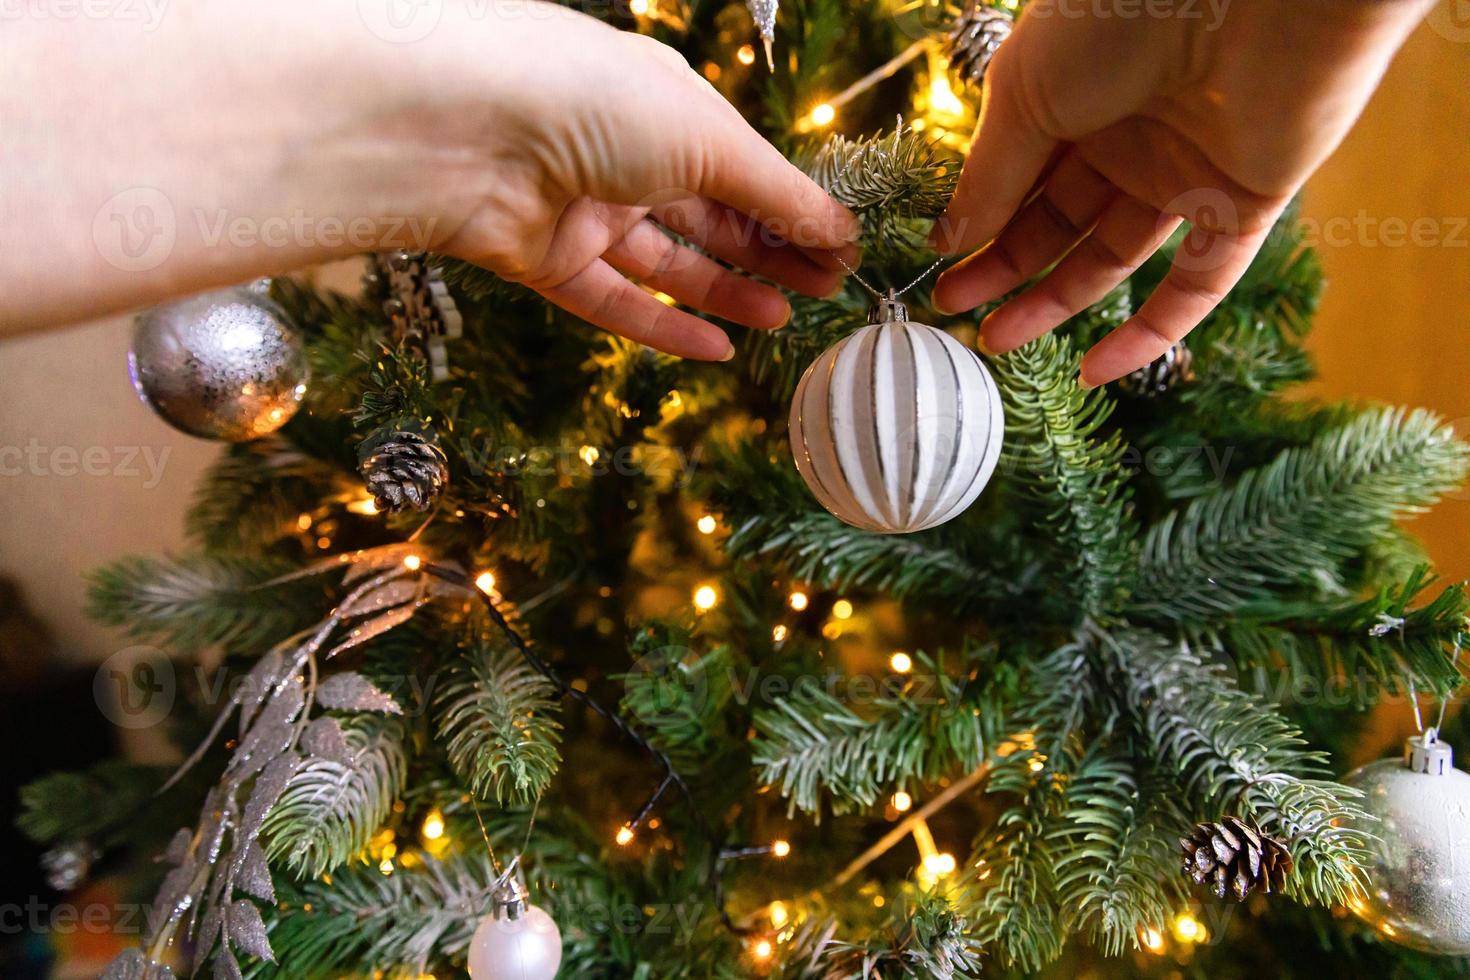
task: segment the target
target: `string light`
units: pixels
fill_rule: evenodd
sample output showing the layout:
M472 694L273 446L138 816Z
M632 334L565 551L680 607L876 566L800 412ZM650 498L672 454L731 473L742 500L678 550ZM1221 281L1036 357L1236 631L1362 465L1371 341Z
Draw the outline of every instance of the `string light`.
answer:
M778 858L785 858L791 853L791 846L789 842L783 839L778 839L772 843L771 851L774 857Z
M774 642L779 643L783 642L788 636L788 629L785 625L779 624L772 629L772 637Z
M442 838L445 832L445 825L443 815L439 808L434 808L425 816L421 828L422 836L429 841L435 841Z
M578 455L585 464L590 467L596 463L600 455L599 451L595 446L585 445L580 448Z
M717 591L712 585L706 584L700 586L694 591L693 600L696 609L702 612L708 611L716 606L719 598Z
M832 608L832 613L833 617L839 620L845 620L850 618L853 614L854 609L852 603L845 599L839 599L834 604Z
M626 846L633 841L635 834L631 827L624 825L616 832L615 841L619 847Z
M1157 929L1151 928L1145 928L1140 936L1140 943L1149 951L1156 954L1162 953L1164 949L1164 937Z
M348 503L346 509L350 512L362 515L371 516L379 513L375 499L369 496Z
M783 902L779 901L773 901L769 907L769 915L772 926L778 929L783 927L789 919L789 913L787 908Z
M1039 773L1045 768L1045 759L1040 756L1035 756L1029 761L1028 765L1032 773Z
M702 533L707 535L712 533L716 530L718 522L713 515L705 514L699 518L696 525L698 530Z
M756 51L752 44L744 44L737 50L736 57L737 61L742 65L747 67L753 65L756 60Z
M788 603L791 609L799 612L804 610L808 607L809 601L807 594L798 590L791 592L788 598Z
M650 7L650 0L631 0L629 7L632 14L640 17L645 16L649 13Z
M487 570L479 574L475 580L475 584L478 589L487 595L493 595L497 581L493 572Z
M912 807L912 797L907 792L900 790L894 794L891 800L891 804L894 810L901 813L906 812Z
M924 858L924 869L930 876L941 877L953 873L958 865L954 855L947 853L936 853Z
M1191 944L1203 942L1208 938L1208 932L1204 924L1188 910L1177 915L1172 924L1172 930L1176 938L1182 943Z
M895 673L902 674L909 673L912 669L913 665L912 658L905 652L900 651L892 654L889 661L890 667Z
M771 942L766 939L760 939L754 943L751 949L752 956L759 961L764 961L769 959L772 955L774 950Z
M303 513L298 516L296 524L298 529L305 532L311 528L313 521L312 516L308 513Z
M415 554L409 554L403 560L404 567L411 571L418 571L423 563L421 557Z
M835 121L836 113L835 107L829 103L824 102L819 104L812 109L808 117L812 126L816 128L823 128L830 125Z

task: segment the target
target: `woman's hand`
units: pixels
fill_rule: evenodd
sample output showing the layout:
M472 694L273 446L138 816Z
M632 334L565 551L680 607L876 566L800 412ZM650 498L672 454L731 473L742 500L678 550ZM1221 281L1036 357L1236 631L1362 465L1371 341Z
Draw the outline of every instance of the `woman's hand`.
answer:
M402 247L443 251L482 265L598 325L682 357L722 359L733 353L723 330L656 300L625 275L699 310L756 328L778 328L790 314L782 294L673 241L671 229L721 259L806 294L829 295L840 283L838 253L854 253L858 222L770 146L669 48L550 3L447 4L435 29L411 42L374 32L354 1L324 0L297 6L213 3L168 8L156 26L114 21L9 21L0 43L0 127L5 133L4 197L9 205L0 250L7 288L0 302L0 330L53 325L354 254Z
M982 116L955 198L933 232L936 245L950 254L983 248L943 275L935 288L935 304L954 313L996 299L1051 267L1046 277L987 316L980 341L988 351L1005 352L1035 338L1100 300L1160 247L1184 219L1192 226L1167 278L1131 319L1095 346L1082 361L1082 382L1090 387L1113 380L1154 360L1197 325L1239 280L1292 196L1342 139L1373 92L1392 56L1431 4L1431 0L1295 0L1280 5L1238 0L1212 22L1207 5L1189 5L1201 16L1107 16L1071 0L1034 0L990 65Z

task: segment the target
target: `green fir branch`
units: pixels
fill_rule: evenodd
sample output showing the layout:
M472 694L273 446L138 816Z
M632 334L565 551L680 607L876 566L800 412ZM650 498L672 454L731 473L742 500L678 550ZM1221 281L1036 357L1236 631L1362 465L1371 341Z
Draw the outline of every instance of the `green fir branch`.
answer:
M257 553L298 534L297 517L318 509L324 499L360 491L360 484L342 470L306 454L282 438L275 436L231 446L217 458L196 488L186 520L187 531L205 550L216 553Z
M121 825L140 811L151 801L168 776L167 767L134 764L116 760L108 760L84 770L54 772L22 787L19 794L20 811L16 821L17 829L37 843L51 844L85 839L103 845L127 836L130 828Z
M1127 597L1135 564L1136 526L1130 496L1120 464L1124 448L1119 435L1099 436L1113 406L1102 389L1084 392L1077 382L1080 359L1066 339L1051 333L994 362L1005 407L1007 439L1001 462L1022 499L1028 504L1041 539L1049 543L1053 579L1074 592L1079 612L1091 616L1115 608Z
M483 639L472 640L452 667L435 696L436 727L454 770L478 797L495 800L501 806L523 806L539 798L553 778L560 764L561 726L556 719L558 704L553 686L514 649L499 649Z
M1299 449L1286 449L1273 461L1171 513L1146 532L1132 607L1138 615L1151 619L1187 621L1250 613L1251 607L1293 597L1342 596L1348 585L1345 565L1388 530L1394 520L1423 511L1439 496L1462 483L1467 470L1467 448L1438 417L1423 411L1371 409Z
M704 653L699 653L688 630L668 624L649 624L638 630L629 646L635 669L613 677L625 686L620 705L622 713L649 732L650 741L684 768L697 768L702 761L705 765L732 739L725 713L733 698L734 661L730 646L721 644Z

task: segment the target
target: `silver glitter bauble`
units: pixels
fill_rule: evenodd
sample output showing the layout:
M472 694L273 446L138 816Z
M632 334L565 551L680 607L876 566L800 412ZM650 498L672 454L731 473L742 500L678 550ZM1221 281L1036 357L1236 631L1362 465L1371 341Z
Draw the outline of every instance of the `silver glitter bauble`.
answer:
M562 959L562 943L559 929L551 916L541 909L527 904L525 892L518 883L509 880L496 890L493 911L479 922L469 945L467 967L472 980L554 980Z
M296 413L306 390L308 367L301 337L266 292L267 284L263 282L212 292L149 309L138 315L129 360L131 376L140 396L168 423L190 435L240 443L280 429Z
M773 49L777 17L779 9L779 0L746 0L747 6L763 43L767 65L770 70L774 71Z
M1470 955L1470 775L1453 767L1451 750L1432 729L1407 741L1404 758L1377 761L1353 771L1342 782L1365 793L1364 809L1377 819L1360 828L1378 839L1367 865L1368 893L1349 906L1355 915L1391 941L1424 952L1459 956Z

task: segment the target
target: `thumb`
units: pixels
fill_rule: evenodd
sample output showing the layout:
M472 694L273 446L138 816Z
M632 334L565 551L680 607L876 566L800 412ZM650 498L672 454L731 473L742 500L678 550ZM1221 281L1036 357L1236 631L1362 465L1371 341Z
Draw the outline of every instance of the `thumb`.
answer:
M954 196L944 214L937 220L929 238L932 246L945 255L972 251L995 238L1021 207L1059 145L1058 141L1043 132L1025 105L1020 70L1004 44L997 52L987 73L980 119Z

